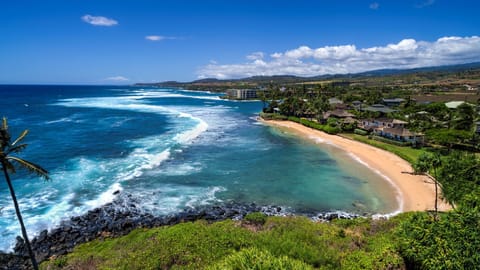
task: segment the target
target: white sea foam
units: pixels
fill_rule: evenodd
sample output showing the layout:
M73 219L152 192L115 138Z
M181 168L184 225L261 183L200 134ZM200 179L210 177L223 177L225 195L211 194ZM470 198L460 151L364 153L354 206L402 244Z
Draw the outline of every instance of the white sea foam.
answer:
M169 165L168 167L154 171L149 172L148 175L151 176L160 175L175 176L179 176L190 175L190 174L198 172L202 170L202 167L200 163L195 163L191 164L187 163L181 163L183 164L173 165Z
M314 141L314 142L319 144L324 143L330 143L330 142L317 136L309 136L308 138Z
M208 129L208 124L204 121L198 118L196 118L199 122L195 128L176 135L174 138L177 142L181 143L185 143L190 142Z
M95 199L84 202L86 206L91 209L104 205L113 201L115 197L114 193L117 191L122 191L123 189L120 183L113 183L107 190L103 192Z
M225 191L227 190L223 187L216 186L207 189L206 192L198 194L199 195L192 195L188 201L186 202L186 206L189 207L193 207L199 205L206 205L213 202L214 201L221 201L215 197L216 193Z
M144 171L152 169L158 167L161 163L169 158L170 154L170 149L165 150L158 154L151 154L147 153L145 149L137 149L126 159L131 161L130 167L129 165L124 172L119 173L116 178L120 181L129 180L139 177L143 175Z
M396 196L396 200L398 204L399 205L397 209L391 213L385 214L377 214L372 217L378 218L383 217L391 217L403 212L404 206L404 201L399 188L392 179L387 176L378 170L372 167L357 156L352 153L349 152L348 155L353 159L359 163L365 166L386 180L395 190Z

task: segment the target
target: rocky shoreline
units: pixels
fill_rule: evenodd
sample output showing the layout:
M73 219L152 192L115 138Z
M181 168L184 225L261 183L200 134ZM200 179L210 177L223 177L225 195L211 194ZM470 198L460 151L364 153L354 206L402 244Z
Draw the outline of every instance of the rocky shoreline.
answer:
M171 215L157 216L144 212L141 207L141 203L129 194L120 194L113 202L92 210L81 216L77 216L62 222L55 228L49 231L45 230L39 233L31 242L34 252L39 263L53 256L63 255L71 252L76 245L100 238L122 236L137 228L149 228L177 224L183 222L189 222L201 219L213 222L228 219L240 220L250 212L262 212L270 216L280 216L293 215L278 206L260 206L253 204L237 204L233 202L187 209ZM19 235L12 254L0 253L0 270L7 269L30 269L30 264L26 248L23 240ZM342 212L329 212L325 213L307 213L303 214L314 220L328 221L339 218L349 219L359 217L359 215Z

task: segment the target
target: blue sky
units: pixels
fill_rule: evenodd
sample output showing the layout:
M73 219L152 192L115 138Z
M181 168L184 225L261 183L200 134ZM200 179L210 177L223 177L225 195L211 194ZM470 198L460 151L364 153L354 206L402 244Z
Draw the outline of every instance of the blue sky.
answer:
M290 74L302 76L355 72L381 68L404 68L480 61L480 15L480 1L474 0L376 0L274 1L186 1L102 0L19 0L0 3L0 83L14 83L125 84L171 80L188 81L205 77L234 78L256 75Z

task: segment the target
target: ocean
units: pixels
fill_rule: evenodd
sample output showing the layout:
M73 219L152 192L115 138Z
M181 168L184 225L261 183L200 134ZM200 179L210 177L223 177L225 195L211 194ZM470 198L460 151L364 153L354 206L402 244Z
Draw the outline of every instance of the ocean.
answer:
M0 117L7 117L12 137L16 137L25 129L31 130L26 139L29 147L19 156L42 166L50 172L51 180L47 181L21 171L11 176L30 238L42 230L52 228L63 220L83 213L112 201L118 192L131 194L140 200L144 210L156 215L172 214L185 208L224 202L253 203L260 205L277 205L292 213L343 211L361 214L390 213L398 208L395 190L388 182L345 152L318 140L299 137L287 130L270 127L258 122L256 118L263 105L257 101L240 102L224 100L214 93L169 89L123 86L0 86ZM20 231L6 183L0 179L0 250L11 250Z

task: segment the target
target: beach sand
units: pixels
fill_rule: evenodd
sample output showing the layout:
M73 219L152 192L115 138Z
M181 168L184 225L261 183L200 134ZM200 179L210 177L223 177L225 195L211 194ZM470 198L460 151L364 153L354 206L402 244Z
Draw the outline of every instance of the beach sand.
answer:
M401 199L399 207L399 212L415 211L434 210L435 186L432 181L426 176L409 174L414 171L408 162L389 152L366 144L348 139L335 135L330 135L326 133L306 127L300 124L289 121L263 120L261 121L272 126L280 127L289 129L307 138L318 138L328 143L352 154L370 167L378 171L384 178L388 178L393 185L395 185L400 194ZM438 207L440 211L445 211L452 208L447 203L439 199Z

